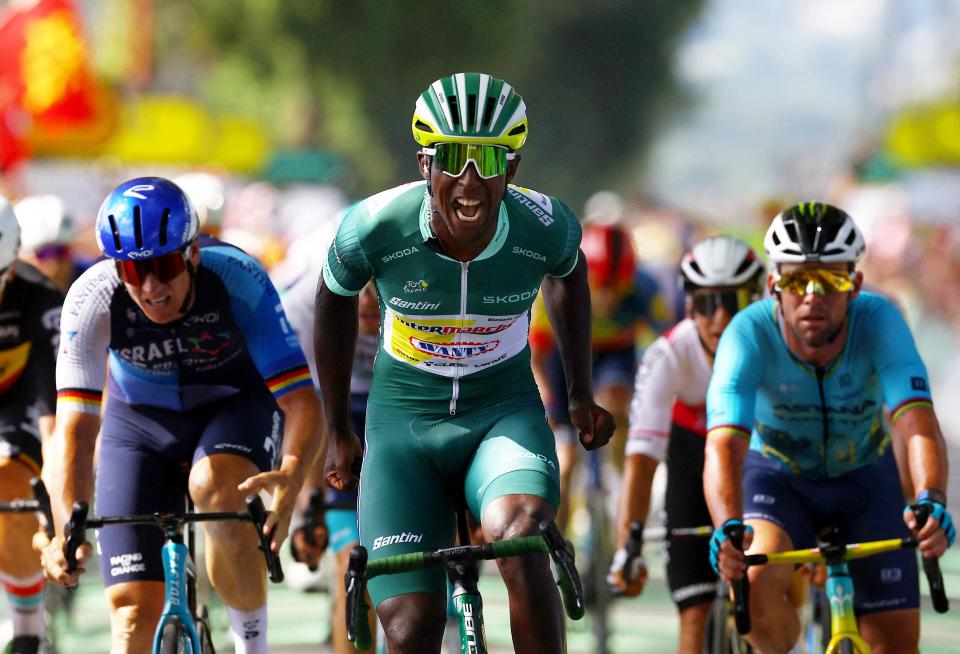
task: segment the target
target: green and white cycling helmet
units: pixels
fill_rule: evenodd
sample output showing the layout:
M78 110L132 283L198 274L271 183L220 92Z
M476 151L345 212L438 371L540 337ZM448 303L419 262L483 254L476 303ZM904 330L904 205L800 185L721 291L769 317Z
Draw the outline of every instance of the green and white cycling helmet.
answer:
M785 209L774 218L765 236L764 245L770 264L800 263L812 261L856 263L863 256L865 249L865 239L849 214L838 208L822 202L807 202Z
M412 123L413 138L422 146L429 148L438 143L463 143L500 145L516 151L524 145L528 131L528 123L524 101L508 83L486 74L476 73L458 73L435 81L417 98Z

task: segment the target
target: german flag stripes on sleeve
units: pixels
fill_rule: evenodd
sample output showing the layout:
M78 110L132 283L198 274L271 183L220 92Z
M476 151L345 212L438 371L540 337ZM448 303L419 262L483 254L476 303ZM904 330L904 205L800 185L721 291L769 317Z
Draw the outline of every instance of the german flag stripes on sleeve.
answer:
M74 411L99 415L101 410L102 398L102 392L98 391L76 388L65 388L57 391L57 406L58 410L65 409L69 411Z
M276 399L298 388L312 388L312 380L307 365L301 365L284 371L270 377L265 380L270 391Z

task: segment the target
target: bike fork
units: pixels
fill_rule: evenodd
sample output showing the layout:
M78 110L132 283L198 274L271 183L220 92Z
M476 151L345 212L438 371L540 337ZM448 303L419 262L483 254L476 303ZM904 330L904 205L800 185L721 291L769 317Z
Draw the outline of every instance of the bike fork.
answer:
M482 601L477 585L479 575L476 563L466 566L452 566L447 570L453 589L452 593L453 607L457 618L461 645L460 654L487 654L485 633L482 615Z
M199 638L190 611L188 599L188 576L195 575L192 562L189 557L187 548L183 543L168 540L163 546L162 556L165 584L165 601L161 618L158 624L153 643L153 654L159 654L163 628L168 618L176 616L184 626L190 637L192 654L201 654Z

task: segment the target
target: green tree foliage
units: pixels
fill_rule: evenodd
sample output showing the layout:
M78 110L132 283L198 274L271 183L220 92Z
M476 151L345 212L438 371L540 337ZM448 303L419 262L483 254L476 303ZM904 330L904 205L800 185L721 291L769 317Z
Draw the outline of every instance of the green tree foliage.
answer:
M653 134L681 98L672 75L672 57L677 41L702 6L704 0L479 0L412 3L389 0L252 0L208 1L167 0L157 4L158 25L176 25L157 45L159 67L166 51L188 51L195 62L198 92L214 106L257 113L284 143L329 148L344 155L359 175L353 192L360 195L416 176L409 125L416 96L439 76L466 70L485 71L512 83L527 102L531 133L517 181L556 194L576 206L596 188L621 186L635 168Z

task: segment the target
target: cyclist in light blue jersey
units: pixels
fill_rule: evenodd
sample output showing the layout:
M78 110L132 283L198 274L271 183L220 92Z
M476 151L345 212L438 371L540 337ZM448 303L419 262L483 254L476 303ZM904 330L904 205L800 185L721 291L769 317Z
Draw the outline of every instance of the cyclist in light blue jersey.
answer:
M899 310L886 298L861 291L862 274L854 269L866 246L850 215L828 204L808 203L789 208L775 218L766 235L765 247L772 270L767 282L774 296L737 314L721 337L707 398L708 420L704 489L716 531L711 541L711 563L727 581L744 575L743 555L727 538L731 530L746 523L745 549L765 552L814 547L817 531L836 524L845 543L906 536L917 527L913 513L906 509L883 412L886 403L897 432L905 441L918 503L931 505L932 517L918 534L923 557L939 557L954 542L956 532L946 505L947 460L944 440L933 408L926 370ZM917 561L908 549L850 563L861 633L876 653L917 651L919 636ZM786 565L750 568L752 629L749 639L762 652L787 652L799 636L799 616L787 596L793 573Z

